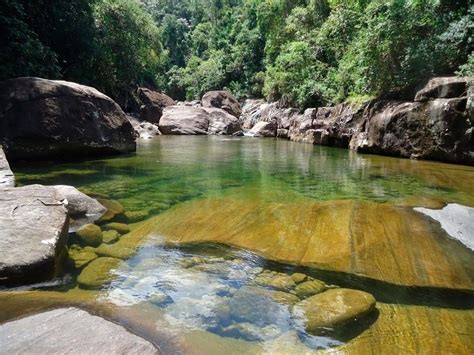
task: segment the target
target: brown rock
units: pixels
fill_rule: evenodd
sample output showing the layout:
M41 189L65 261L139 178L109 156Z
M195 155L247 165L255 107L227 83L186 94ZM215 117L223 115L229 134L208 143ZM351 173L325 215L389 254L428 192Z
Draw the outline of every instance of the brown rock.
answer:
M168 96L162 93L158 92L145 88L138 88L138 94L139 98L143 105L140 108L140 119L152 123L158 123L163 113L163 109L166 107L175 105L175 101Z
M205 93L202 99L202 106L209 108L219 108L238 118L239 118L242 112L239 102L235 99L231 93L227 91L212 91Z

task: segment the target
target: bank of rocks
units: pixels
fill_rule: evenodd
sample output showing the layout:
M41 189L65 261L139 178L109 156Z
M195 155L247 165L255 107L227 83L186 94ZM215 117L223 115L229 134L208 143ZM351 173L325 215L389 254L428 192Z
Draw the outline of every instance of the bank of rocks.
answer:
M243 106L240 121L248 135L286 138L298 142L347 148L360 152L418 159L437 160L447 162L474 165L474 78L434 78L421 90L416 95L413 101L376 100L361 104L342 103L333 107L310 108L301 114L296 109L279 107L279 103L266 103L260 100L247 100Z

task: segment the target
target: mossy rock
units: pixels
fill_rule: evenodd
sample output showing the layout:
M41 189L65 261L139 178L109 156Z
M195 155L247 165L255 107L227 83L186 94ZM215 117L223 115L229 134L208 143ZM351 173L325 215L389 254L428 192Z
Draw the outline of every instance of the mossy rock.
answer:
M300 284L295 287L295 291L297 295L301 298L306 298L320 293L326 290L327 286L323 281L317 280L310 280L312 281L307 281Z
M125 260L135 255L136 249L126 246L120 245L120 243L110 244L102 244L94 250L98 255L103 256L115 258Z
M120 238L120 234L117 231L113 230L110 230L103 232L103 243L109 244L113 244L115 242Z
M316 334L328 329L336 329L358 319L368 314L374 310L376 305L376 299L370 294L362 291L350 289L338 288L340 289L330 289L326 291L308 298L295 305L293 309L293 315L296 320L302 322L309 333Z
M100 227L94 224L87 224L82 227L76 232L82 242L87 245L95 247L101 244L102 242L102 231Z
M78 270L84 267L93 260L94 260L99 257L98 256L94 251L82 249L75 245L70 247L68 251L69 257L70 259L74 261L75 266Z
M78 278L78 283L81 288L90 289L98 289L113 280L114 276L114 270L118 268L122 262L122 260L114 258L108 257L101 257L92 261L83 269Z
M142 221L148 218L149 216L149 211L145 210L140 210L142 211L126 211L124 214L125 218L128 223L134 223Z
M104 226L105 229L108 230L112 230L116 231L122 235L125 234L129 233L130 231L131 230L129 225L122 223L112 222L114 223L109 223Z

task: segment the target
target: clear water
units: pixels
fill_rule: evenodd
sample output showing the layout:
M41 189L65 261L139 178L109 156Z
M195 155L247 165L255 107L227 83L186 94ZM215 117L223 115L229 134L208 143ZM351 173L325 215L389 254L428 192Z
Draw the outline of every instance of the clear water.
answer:
M474 169L470 167L355 154L349 151L269 139L206 137L163 137L141 142L135 155L68 163L47 162L20 164L14 168L19 185L38 183L47 185L62 184L74 185L86 192L103 195L121 202L127 211L144 211L151 218L185 202L216 196L225 197L236 193L247 194L251 199L278 202L353 200L395 204L420 205L428 201L454 202L474 207ZM291 305L275 301L255 279L263 271L289 275L298 271L335 286L361 289L374 294L378 302L394 305L404 305L470 311L474 308L472 294L463 290L453 290L405 287L358 276L296 265L273 262L247 250L216 244L164 245L156 240L162 236L150 234L133 257L129 258L115 273L113 281L93 296L97 303L104 302L115 306L114 318L163 346L164 350L175 351L183 344L176 345L176 338L183 339L185 352L196 343L206 343L205 353L249 349L247 344L259 344L258 352L298 352L335 347L347 344L382 321L375 315L340 330L317 335L308 334L301 323L291 315ZM68 278L59 286L38 287L39 293L61 291L66 301L76 288L76 271L70 269ZM472 254L465 250L462 257L472 261ZM125 309L134 309L131 316ZM166 327L166 331L156 331L161 327ZM193 331L201 332L194 338Z

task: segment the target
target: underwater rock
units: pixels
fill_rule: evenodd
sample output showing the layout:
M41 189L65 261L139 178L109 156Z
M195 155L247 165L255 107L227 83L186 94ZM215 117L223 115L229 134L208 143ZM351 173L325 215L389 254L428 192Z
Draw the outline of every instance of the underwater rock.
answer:
M126 211L124 214L125 218L128 223L134 223L142 221L148 218L150 213L146 210L141 210L143 211Z
M81 288L90 289L97 289L110 282L114 277L114 270L118 268L121 264L122 260L114 258L108 257L100 257L90 262L85 268L84 268L80 274L77 279L78 283Z
M4 188L13 187L15 186L15 179L14 175L11 170L8 162L3 151L3 149L0 145L0 188Z
M241 195L237 197L229 196L198 199L175 207L149 220L131 234L134 238L157 234L161 236L160 243L166 242L179 243L214 242L244 248L257 253L266 258L282 262L353 274L399 285L453 288L473 290L472 275L474 271L471 252L457 242L442 237L445 232L412 208L383 203L343 200L316 202L306 200L298 201L269 202Z
M115 222L111 223L109 223L104 226L104 228L107 230L112 230L116 231L122 235L130 232L130 228L127 224Z
M119 239L120 235L116 230L106 230L108 231L104 231L102 234L103 243L109 244L113 244L115 242Z
M10 354L28 353L47 354L149 354L159 354L158 350L149 342L129 332L123 327L77 308L70 308L57 309L29 316L0 325L0 337L2 341L2 352Z
M308 276L302 273L294 273L290 275L290 276L295 283L296 284L302 283L308 279Z
M102 198L97 198L98 202L105 207L107 211L106 212L100 219L100 221L109 221L111 220L118 215L122 214L126 211L125 210L123 206L119 201L106 199Z
M136 150L135 133L125 114L117 104L107 96L93 88L71 82L50 80L30 77L23 77L0 82L0 141L9 160L28 160L55 157L65 158L104 155L132 152Z
M324 291L327 287L327 286L323 281L317 280L310 280L312 281L307 281L300 284L295 287L295 291L298 296L298 297L303 298L308 298L307 297L315 295Z
M293 309L293 313L294 317L303 323L308 332L313 333L317 333L325 329L334 329L338 327L360 318L366 315L375 309L376 302L374 297L370 294L362 291L341 288L339 289L331 289L324 292L308 298L295 305Z
M279 290L286 291L291 289L295 287L295 283L291 277L291 276L282 273L274 274L266 272L263 272L256 277L254 282L261 286L273 288Z
M269 325L262 327L257 326L251 323L245 322L241 323L235 323L221 329L221 333L225 336L238 338L242 338L249 341L264 341L276 338L281 335L281 329L274 325Z
M119 241L113 244L102 244L94 250L98 255L111 257L120 259L125 260L135 255L136 249L131 247L125 246L120 245L120 238Z
M102 242L103 238L102 233L102 231L100 227L94 224L87 224L82 227L76 232L79 237L83 243L89 246L95 247L99 246Z
M61 271L66 254L65 249L68 236L68 217L63 196L53 187L38 185L29 185L23 187L2 189L0 195L0 284L26 283L43 281L58 275Z

